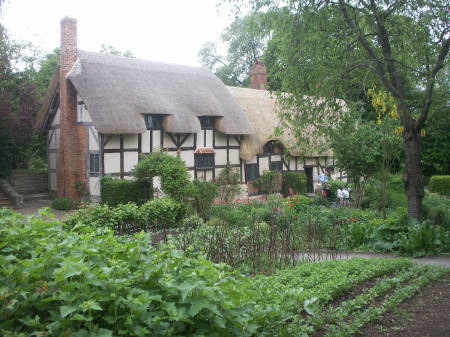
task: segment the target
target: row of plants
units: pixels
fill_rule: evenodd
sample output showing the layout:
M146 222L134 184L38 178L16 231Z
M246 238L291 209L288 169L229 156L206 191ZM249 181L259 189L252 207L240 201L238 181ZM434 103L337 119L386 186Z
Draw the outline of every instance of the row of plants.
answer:
M201 256L189 257L169 245L156 249L149 244L149 234L140 233L129 237L117 236L108 226L80 225L68 229L50 213L42 211L40 216L23 216L8 210L2 210L0 216L0 281L2 285L0 292L0 332L6 336L50 335L97 336L199 336L271 336L278 335L285 325L302 316L313 314L315 303L324 303L350 289L354 284L407 267L412 263L406 260L372 260L330 261L318 264L310 263L269 276L257 276L251 279L222 264L215 264Z
M310 317L298 324L289 326L289 333L292 335L313 334L320 331L321 335L339 337L350 336L359 333L361 328L366 324L381 318L381 315L387 311L393 309L406 299L412 297L419 289L445 274L449 272L448 268L437 266L413 266L382 277L376 280L374 284L364 291L352 298L343 300L338 305L320 305L317 309L318 314ZM377 306L377 298L381 302Z
M244 227L252 231L256 228L263 228L269 226L275 217L278 226L291 227L299 238L301 232L306 230L321 240L321 247L334 247L340 249L391 252L414 256L450 252L450 201L435 194L428 193L424 201L424 209L425 219L421 222L409 223L405 208L397 208L389 213L385 220L379 211L347 208L331 208L317 205L314 201L303 196L281 199L270 195L266 201L256 201L244 203L235 203L224 205L214 205L209 213L210 219L207 224L225 224L230 227Z
M269 276L260 275L249 278L222 264L215 264L200 255L190 257L169 246L163 246L157 249L149 245L150 235L142 233L128 237L118 236L107 226L79 225L68 229L50 213L42 211L40 216L22 216L9 210L2 210L0 216L0 284L0 333L5 336L47 335L52 336L70 335L75 336L200 336L272 336L281 335L288 325L315 314L317 308L349 290L355 284L410 267L412 262L403 259L391 260L376 259L368 261L361 259L307 263L290 270L281 271Z

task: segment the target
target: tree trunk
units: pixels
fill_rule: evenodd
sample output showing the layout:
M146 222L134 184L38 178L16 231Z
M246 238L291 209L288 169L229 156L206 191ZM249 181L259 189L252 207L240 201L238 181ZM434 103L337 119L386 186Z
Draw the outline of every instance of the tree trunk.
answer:
M403 136L403 140L405 149L406 163L406 174L405 185L408 204L408 217L420 220L422 217L422 200L424 196L424 186L421 165L421 142L419 132L414 126L408 127L405 125Z

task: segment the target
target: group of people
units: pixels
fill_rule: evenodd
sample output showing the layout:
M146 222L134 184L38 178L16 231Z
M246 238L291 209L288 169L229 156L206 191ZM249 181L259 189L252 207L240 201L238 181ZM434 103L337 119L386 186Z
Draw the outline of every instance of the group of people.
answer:
M346 187L342 189L338 188L337 191L337 197L339 201L340 206L343 206L348 207L351 205L350 200L350 193L351 189L347 187ZM328 184L328 172L326 169L325 172L318 175L319 184L322 188L322 194L326 197L331 198L331 191Z
M350 191L351 189L347 187L346 187L341 190L339 187L337 190L337 197L339 201L340 206L346 206L346 207L350 206Z

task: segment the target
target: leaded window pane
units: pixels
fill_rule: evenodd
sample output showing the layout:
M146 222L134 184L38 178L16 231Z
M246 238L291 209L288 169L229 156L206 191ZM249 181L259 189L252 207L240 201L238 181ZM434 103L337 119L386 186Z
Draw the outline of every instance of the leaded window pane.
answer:
M259 168L258 164L250 164L246 165L246 180L249 181L256 180L259 176Z
M195 167L198 169L207 169L214 168L215 164L214 158L214 154L196 154L195 157Z

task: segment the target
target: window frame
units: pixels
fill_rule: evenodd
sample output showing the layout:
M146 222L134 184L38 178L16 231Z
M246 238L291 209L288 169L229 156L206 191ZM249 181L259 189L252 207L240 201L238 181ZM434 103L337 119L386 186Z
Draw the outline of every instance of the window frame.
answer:
M283 148L280 142L275 140L272 140L268 142L263 146L263 154L273 154L278 155L283 153Z
M201 116L197 118L200 120L201 129L204 130L210 130L214 129L216 116Z
M271 171L275 171L274 170L282 172L283 170L283 165L282 161L271 161L269 165ZM277 166L279 167L276 167Z
M161 130L162 128L162 121L163 115L155 114L144 114L144 119L147 130ZM149 119L151 118L153 126L149 126ZM155 123L155 121L157 121L156 126L154 125Z
M99 176L101 171L100 162L100 153L98 152L90 152L89 155L89 175L92 176Z
M259 165L256 163L252 164L246 164L245 167L245 175L246 181L253 181L259 178L260 174L259 173ZM249 171L249 169L250 167L254 169L256 169L254 176L250 176ZM252 172L251 170L250 172Z
M196 153L194 157L194 165L195 169L214 169L215 167L215 154L213 153ZM207 160L206 159L207 163L205 166L203 160L204 162L205 158L209 158Z

